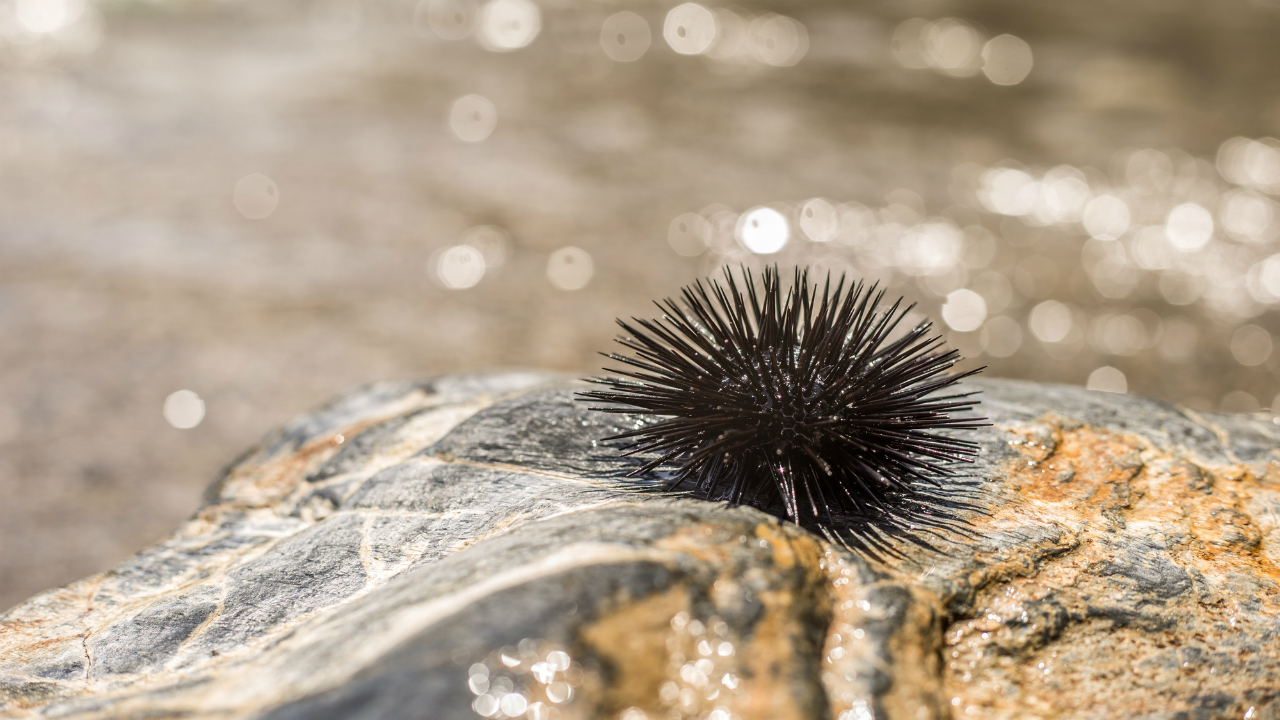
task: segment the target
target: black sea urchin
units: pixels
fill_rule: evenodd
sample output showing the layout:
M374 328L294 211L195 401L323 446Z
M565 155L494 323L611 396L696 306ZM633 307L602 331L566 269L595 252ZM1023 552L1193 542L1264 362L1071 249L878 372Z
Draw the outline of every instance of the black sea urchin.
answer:
M698 497L754 506L860 549L895 553L885 536L901 536L926 546L911 529L958 528L951 511L964 505L944 490L955 485L953 463L974 461L979 446L947 432L986 425L981 418L951 416L977 405L969 393L937 395L978 370L956 375L943 374L960 359L958 351L944 351L926 322L891 340L891 334L910 309L900 300L881 310L884 291L860 282L810 286L807 271L797 270L791 288L783 288L777 268L764 270L759 289L750 272L743 269L741 286L726 268L724 286L712 279L682 289L683 306L670 298L658 304L663 320L617 321L629 336L617 339L636 356L605 355L629 368L608 371L623 376L592 380L608 389L581 393L582 398L606 404L598 410L657 418L607 440L626 440L622 456L642 455L645 462L630 475L669 469L669 488L688 488Z

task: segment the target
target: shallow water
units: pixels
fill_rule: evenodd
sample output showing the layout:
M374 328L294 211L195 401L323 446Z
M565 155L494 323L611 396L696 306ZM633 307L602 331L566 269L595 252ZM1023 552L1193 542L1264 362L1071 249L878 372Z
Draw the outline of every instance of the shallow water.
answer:
M72 3L9 0L0 11L0 331L0 493L0 605L111 565L188 515L213 472L270 427L358 381L505 366L534 366L592 373L614 334L613 317L653 313L649 302L726 263L808 265L882 281L936 321L951 343L991 374L1117 388L1213 410L1269 409L1277 392L1280 207L1280 76L1280 5L1257 2L798 2L684 8L667 20L672 2L429 4L392 0L254 3L238 0Z

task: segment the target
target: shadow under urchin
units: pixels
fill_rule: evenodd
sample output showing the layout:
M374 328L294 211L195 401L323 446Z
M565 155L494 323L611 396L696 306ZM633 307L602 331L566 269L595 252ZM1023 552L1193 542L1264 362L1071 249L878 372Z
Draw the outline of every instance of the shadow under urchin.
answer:
M957 350L945 351L927 321L894 338L894 331L912 308L901 299L883 310L884 291L863 282L810 284L807 270L797 269L791 286L784 289L777 267L763 271L759 284L749 270L741 269L741 284L727 267L723 282L699 281L682 289L682 304L670 298L658 303L662 320L617 321L628 335L616 340L636 355L605 354L627 369L604 368L617 376L590 380L608 389L578 393L581 399L602 404L598 411L637 416L637 428L605 439L623 442L621 456L643 461L629 476L665 470L668 490L683 490L703 499L750 505L871 556L900 556L895 539L935 549L923 536L947 531L967 536L961 512L978 509L963 500L977 483L963 480L956 466L975 460L979 446L952 433L986 426L985 418L957 417L978 405L972 393L945 394L961 380L982 370L945 374L961 358Z

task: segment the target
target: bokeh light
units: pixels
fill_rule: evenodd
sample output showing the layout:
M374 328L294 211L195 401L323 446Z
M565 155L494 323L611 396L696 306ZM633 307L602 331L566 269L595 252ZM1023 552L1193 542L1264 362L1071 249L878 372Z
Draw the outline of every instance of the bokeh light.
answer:
M698 55L708 50L716 37L716 19L710 10L696 3L685 3L674 8L667 14L664 25L664 38L673 51L683 55Z
M481 251L467 243L448 248L437 256L434 263L434 270L441 284L450 289L461 290L473 287L484 277L486 266L485 257Z
M1212 217L1206 209L1193 203L1183 203L1171 210L1167 219L1165 231L1170 242L1177 250L1190 251L1201 248L1213 236L1214 226Z
M716 34L713 44L703 53L708 57L725 62L735 62L751 57L748 35L748 25L751 20L732 8L720 7L712 10L715 21Z
M1237 329L1232 336L1230 344L1230 351L1241 364L1249 366L1259 365L1266 361L1271 355L1273 347L1271 335L1263 328L1250 324Z
M1232 238L1242 242L1259 243L1269 242L1275 239L1276 227L1274 223L1276 215L1275 202L1256 192L1240 189L1228 193L1223 196L1220 206L1220 215L1222 226Z
M786 217L776 210L768 207L759 207L744 213L739 219L735 234L742 246L753 253L764 255L776 253L786 245L790 237L790 229Z
M495 105L483 96L473 94L460 97L452 103L448 118L448 125L457 138L466 142L480 142L488 138L497 126L497 111Z
M1273 138L1252 139L1241 137L1235 137L1221 144L1217 157L1217 167L1224 178L1233 183L1271 193L1280 192L1280 142Z
M920 195L904 187L886 193L882 205L818 198L776 201L738 214L723 204L681 215L668 232L668 242L678 254L705 258L708 265L771 257L902 286L947 326L946 341L964 355L1022 364L1039 355L1057 363L1092 363L1113 390L1118 372L1128 392L1135 381L1150 382L1151 374L1132 370L1144 363L1196 366L1221 356L1204 354L1208 338L1229 328L1214 341L1233 349L1229 356L1238 368L1270 367L1269 332L1263 323L1242 324L1280 303L1280 253L1272 245L1280 237L1274 200L1257 186L1264 174L1249 175L1253 188L1225 184L1215 164L1176 150L1133 147L1117 150L1107 172L1063 163L1041 170L1009 159L984 167L966 163L955 168L950 196L959 203L934 214ZM937 68L946 32L964 33L973 26L935 21L900 25L895 32L917 40L922 66ZM1199 407L1242 407L1240 402L1223 404L1212 395L1188 400ZM807 243L781 243L793 227ZM1140 364L1119 371L1116 358L1135 358Z
M473 663L467 670L466 689L475 696L471 707L481 718L525 718L529 720L550 720L561 717L560 711L553 706L571 702L584 674L567 651L548 641L525 638L515 646L504 647L491 653L481 662Z
M195 392L184 389L173 392L167 396L163 405L163 416L172 427L179 429L191 429L199 426L205 416L205 403Z
M987 316L987 306L982 296L972 290L960 289L952 292L947 295L941 309L941 314L945 323L954 330L965 332L976 330L981 327Z
M979 197L986 208L1001 215L1018 216L1029 214L1034 209L1038 193L1038 185L1028 173L1014 168L994 168L983 173Z
M262 174L255 173L243 177L235 184L232 196L234 207L245 217L251 219L262 219L271 215L276 209L280 199L278 187L272 179Z
M980 61L983 47L981 34L965 21L954 18L945 18L928 24L921 34L920 41L924 58L927 64L949 74L957 76L969 76L975 74L983 66Z
M1127 379L1123 372L1111 366L1102 366L1092 371L1088 377L1086 384L1087 389L1096 391L1125 394L1128 389Z
M473 0L421 0L416 8L414 22L419 33L425 35L428 31L445 40L460 40L466 38L473 32L480 6Z
M84 0L13 0L12 7L13 18L26 31L38 35L51 34L73 23L84 10Z
M623 11L610 16L603 23L600 36L600 43L606 55L611 59L618 62L633 62L641 58L649 48L651 41L651 33L647 22L637 14L627 11Z
M789 67L799 62L808 51L808 35L803 25L792 18L774 14L759 16L752 20L747 31L750 53L763 64L779 67Z
M824 243L832 241L840 234L840 213L827 199L815 198L804 203L800 210L799 224L806 237L815 242Z
M922 40L927 34L932 24L921 18L911 18L900 24L895 30L892 36L890 46L894 59L901 65L909 69L923 69L929 67L929 62L926 56Z
M1146 329L1140 321L1132 315L1109 313L1100 316L1093 321L1091 343L1098 351L1105 354L1127 356L1133 355L1148 346Z
M478 18L477 38L483 48L497 52L505 52L524 48L534 41L541 31L541 14L537 5L529 0L489 0L480 10Z
M668 233L668 241L674 251L683 256L692 257L702 254L707 248L711 231L711 226L702 216L694 213L685 213L672 220Z
M1029 44L1016 36L1005 34L988 39L970 23L962 19L951 17L931 21L923 18L910 18L896 27L890 40L890 52L900 66L915 70L931 68L946 75L959 78L969 77L981 72L993 83L999 85L1017 85L1029 75L1033 66L1033 56Z
M1251 413L1256 412L1260 409L1260 405L1257 399L1251 393L1240 390L1237 390L1226 393L1221 400L1217 409L1222 412L1231 413Z
M557 250L551 254L547 262L546 273L552 285L561 290L578 290L584 288L590 281L594 274L594 266L591 256L585 251L576 247L569 246Z
M475 248L481 255L486 269L492 271L502 267L511 249L512 241L509 234L500 227L486 225L472 228L465 232L461 238L462 244Z
M997 36L986 42L982 49L981 54L983 60L982 71L991 82L1000 85L1015 85L1021 83L1030 73L1034 64L1033 56L1030 45L1016 36L1005 34Z
M1103 194L1092 198L1086 205L1082 219L1083 226L1090 236L1099 240L1115 240L1122 236L1130 228L1131 216L1127 204L1121 199L1112 195Z
M1071 309L1062 303L1052 300L1047 300L1035 306L1029 315L1029 326L1033 334L1042 341L1048 343L1064 341L1073 329L1073 319Z

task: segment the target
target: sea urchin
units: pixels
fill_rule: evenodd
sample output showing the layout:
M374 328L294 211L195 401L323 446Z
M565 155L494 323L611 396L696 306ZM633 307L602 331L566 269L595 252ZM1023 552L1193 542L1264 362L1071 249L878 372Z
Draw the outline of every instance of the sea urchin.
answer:
M643 463L629 475L666 470L670 489L686 488L700 498L750 505L865 550L890 550L883 535L900 535L918 528L954 527L953 509L964 506L943 490L956 462L973 462L979 446L949 432L986 425L982 418L952 416L977 404L968 393L938 395L979 370L953 375L944 374L961 358L957 350L943 351L941 338L929 337L930 324L924 322L895 338L892 333L910 310L901 300L882 310L883 289L827 278L823 286L810 286L807 271L797 270L791 288L784 288L777 268L764 270L758 292L755 278L744 268L741 285L727 268L723 285L713 279L683 288L683 306L670 298L658 304L664 319L617 321L628 335L617 340L636 356L605 355L629 367L623 370L605 369L620 376L592 380L608 389L580 393L584 399L604 404L598 410L642 416L637 428L606 439L625 441L622 456L641 456Z

